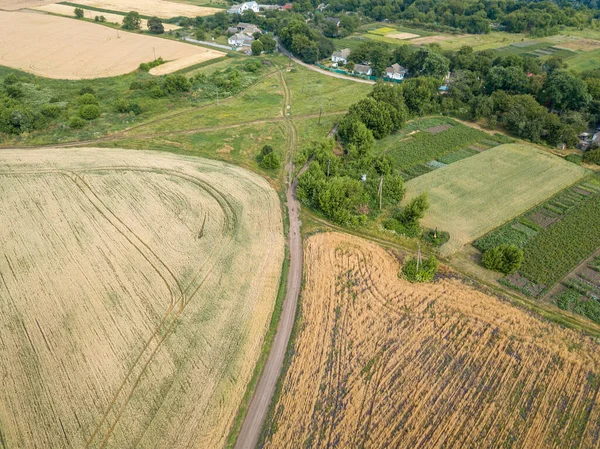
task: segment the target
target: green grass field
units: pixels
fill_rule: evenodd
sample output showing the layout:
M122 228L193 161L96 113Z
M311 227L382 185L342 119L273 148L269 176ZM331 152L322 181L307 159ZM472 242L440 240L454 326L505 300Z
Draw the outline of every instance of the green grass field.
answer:
M406 184L408 201L424 191L428 193L431 206L424 218L422 225L433 228L437 227L450 233L450 241L442 247L442 254L449 255L468 243L535 206L566 186L571 185L586 174L586 170L532 146L521 144L505 144L431 172L410 181Z

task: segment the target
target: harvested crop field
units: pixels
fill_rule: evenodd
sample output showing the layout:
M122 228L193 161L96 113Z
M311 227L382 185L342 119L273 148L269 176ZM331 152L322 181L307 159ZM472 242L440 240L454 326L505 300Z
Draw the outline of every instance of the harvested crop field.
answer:
M187 17L208 16L224 10L222 9L197 6L183 3L179 3L161 0L76 0L75 3L81 5L105 10L126 12L136 11L145 16L156 16L163 19L182 16Z
M154 60L155 55L169 61L184 60L193 64L224 56L222 52L161 38L115 30L106 26L49 15L30 12L0 12L0 26L5 30L0 39L0 64L50 78L63 79L88 79L121 75L137 69L140 63ZM172 70L178 70L175 64Z
M69 17L74 17L74 9L72 6L56 3L54 4L46 5L33 8L33 9ZM79 8L84 11L84 18L93 20L97 16L103 16L107 22L121 25L123 21L124 15L111 13L100 12L83 8ZM162 23L165 31L175 30L180 28L179 26L166 23ZM141 30L147 30L147 19L140 19Z
M0 10L12 11L21 9L28 8L36 7L53 3L57 0L3 0L0 3Z
M0 155L0 244L3 253L0 261L0 411L2 446L8 448L222 448L258 359L274 308L284 253L281 211L277 194L261 177L225 163L152 152L109 149L47 149L39 150L3 150Z
M570 50L581 51L587 51L594 50L600 48L600 42L599 40L583 38L577 39L570 39L566 41L561 42L555 46L558 48L565 48Z
M406 40L415 38L419 37L419 35L411 33L403 32L397 32L399 33L395 33L387 34L386 37L387 37L400 40Z
M285 376L265 448L503 448L600 448L600 370L599 345L589 338L544 321L509 304L472 288L448 273L433 284L411 284L397 277L400 266L396 257L374 244L349 235L327 233L310 236L305 247L305 286L302 296L301 317L290 366Z
M534 147L523 144L505 144L467 158L413 179L406 183L408 200L423 192L428 192L430 207L422 221L423 225L432 228L437 227L450 233L450 241L441 248L442 253L446 255L455 252L463 246L547 199L555 193L577 181L587 173L585 169Z

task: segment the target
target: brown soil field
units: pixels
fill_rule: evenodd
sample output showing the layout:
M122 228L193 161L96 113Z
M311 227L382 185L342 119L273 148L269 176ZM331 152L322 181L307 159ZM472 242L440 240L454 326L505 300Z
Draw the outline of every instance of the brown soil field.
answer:
M599 345L590 338L542 320L497 298L477 290L463 282L450 271L444 269L435 283L415 285L398 278L400 257L357 237L336 233L312 235L305 244L305 284L291 363L285 377L264 448L600 448L600 366Z
M391 33L386 35L386 37L391 38L402 40L406 40L411 39L418 37L419 37L419 35L411 33L403 32L399 32L397 33Z
M169 18L181 16L192 17L213 15L218 12L222 12L222 9L207 7L202 7L188 4L171 2L162 0L76 0L74 3L87 6L114 11L120 11L125 12L136 11L143 15L150 16L156 16L160 18Z
M0 248L0 380L0 447L7 448L79 449L84 448L222 448L262 349L277 294L284 253L283 227L279 199L275 191L260 176L224 163L161 153L112 149L45 149L41 150L3 150L0 154Z
M88 79L121 75L137 69L140 63L154 60L154 53L168 61L176 61L184 58L195 63L220 57L225 53L184 43L161 38L115 30L109 27L83 21L32 12L0 12L0 26L5 31L0 37L0 64L50 78L65 79Z
M33 9L74 18L74 7L56 3L54 4L46 5L33 8ZM84 12L84 18L91 19L93 20L95 16L104 16L107 22L113 23L121 25L124 17L124 15L118 14L98 12L98 11L81 8ZM167 23L163 23L165 31L175 30L180 28L179 26ZM141 26L142 30L147 30L147 19L141 19Z
M0 3L0 10L4 10L11 11L20 9L36 7L53 3L57 0L2 0Z

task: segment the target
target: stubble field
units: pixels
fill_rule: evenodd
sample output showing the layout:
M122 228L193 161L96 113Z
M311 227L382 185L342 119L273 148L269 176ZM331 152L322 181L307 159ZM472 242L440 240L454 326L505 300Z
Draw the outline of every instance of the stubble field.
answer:
M205 16L212 15L223 10L218 8L204 7L161 0L75 0L77 4L108 10L125 12L136 11L145 16L156 16L160 18L169 18L182 16L193 18L199 16Z
M447 255L457 251L463 246L533 207L584 176L588 171L558 157L528 145L522 144L506 144L498 146L476 155L456 162L413 179L406 183L408 200L423 192L427 192L430 202L430 208L426 213L422 223L428 227L448 231L450 235L450 241L441 248L442 253Z
M58 79L89 79L122 75L137 69L140 63L154 60L155 56L171 62L171 71L182 68L177 60L184 60L187 66L224 56L222 52L166 39L126 32L87 22L30 12L0 12L0 26L5 31L0 37L0 65L20 69L41 76ZM160 74L166 69L162 66Z
M32 9L74 18L74 7L58 3L50 4L36 7ZM79 8L83 10L83 17L92 20L97 16L103 16L107 22L122 25L124 14L107 13L83 8ZM164 30L169 31L179 29L180 27L176 25L165 23L163 23ZM147 30L147 19L140 19L140 25L142 30Z
M352 236L334 233L310 236L305 247L305 286L302 296L301 315L291 361L269 430L265 448L528 448L600 448L600 423L598 345L589 338L539 319L496 298L474 289L446 271L434 284L414 285L396 277L400 267L396 257L376 245Z
M257 362L274 306L283 258L282 220L277 194L263 179L247 171L220 162L140 151L96 149L46 149L30 151L4 150L0 155L0 248L0 380L0 443L6 448L195 448L222 447Z

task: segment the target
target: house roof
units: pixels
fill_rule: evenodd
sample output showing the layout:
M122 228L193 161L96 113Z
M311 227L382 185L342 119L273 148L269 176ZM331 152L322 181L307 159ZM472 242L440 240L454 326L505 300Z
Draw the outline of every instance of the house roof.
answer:
M408 70L404 67L396 63L395 63L391 66L386 68L386 73L393 74L405 74Z
M339 18L331 17L326 17L327 22L328 21L331 21L337 24L341 23Z
M371 69L371 67L367 65L357 64L354 67L354 71L358 73L364 74L368 73Z
M291 10L293 6L292 3L287 3L282 6L282 10Z
M254 40L254 38L240 32L230 37L229 40L233 40L232 41L241 43L245 45L251 45L251 44Z
M344 58L342 59L347 59L350 54L350 49L346 48L339 51L334 52L332 56L337 57Z

